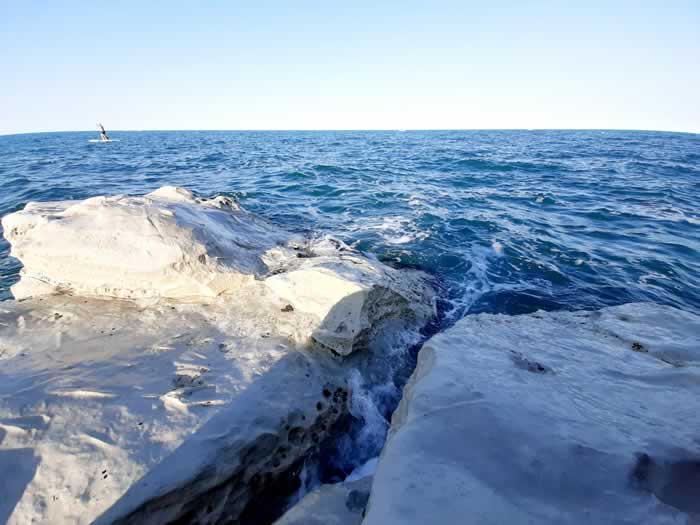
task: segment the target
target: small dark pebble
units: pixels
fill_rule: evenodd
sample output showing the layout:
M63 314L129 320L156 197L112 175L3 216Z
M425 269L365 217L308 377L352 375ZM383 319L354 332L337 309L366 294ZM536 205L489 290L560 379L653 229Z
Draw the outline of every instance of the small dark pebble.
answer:
M331 393L329 389L328 388L324 388L323 391L323 395L326 399L327 398L331 396Z
M317 411L321 411L323 408L323 403L319 402L316 405L316 407Z
M291 304L287 304L284 308L281 309L282 312L293 312L294 310L293 306Z

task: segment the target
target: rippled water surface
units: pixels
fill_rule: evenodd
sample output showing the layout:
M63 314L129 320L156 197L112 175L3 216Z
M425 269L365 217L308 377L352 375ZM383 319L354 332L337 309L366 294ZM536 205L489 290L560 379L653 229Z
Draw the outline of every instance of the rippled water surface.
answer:
M31 200L79 199L100 194L145 193L166 184L184 186L206 196L224 192L234 196L247 208L293 231L334 236L392 265L422 268L440 281L444 324L470 312L522 313L537 310L594 308L634 301L652 301L700 311L700 137L690 134L596 131L388 132L111 132L120 142L94 144L94 133L54 133L0 137L0 215L16 210ZM8 257L8 244L0 238L0 300L11 297L8 287L18 279L19 262Z

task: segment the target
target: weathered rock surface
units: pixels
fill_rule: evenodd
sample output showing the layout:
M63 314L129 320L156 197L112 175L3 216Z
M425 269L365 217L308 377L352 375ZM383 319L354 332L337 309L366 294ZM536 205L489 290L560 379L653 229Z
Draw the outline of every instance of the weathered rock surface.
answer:
M166 187L143 197L98 197L79 202L31 204L2 220L13 254L24 264L21 280L12 290L18 301L0 302L0 471L0 523L102 524L113 523L225 523L269 521L297 487L299 470L318 453L319 444L331 436L348 414L348 363L310 349L311 342L343 355L365 347L374 330L417 330L434 314L433 293L421 273L397 271L358 254L337 242L304 242L245 211L226 198L199 199L186 190Z
M671 308L647 304L631 304L595 312L545 313L517 316L476 315L467 317L451 329L432 338L420 351L418 366L404 392L374 478L365 525L490 523L579 524L697 523L700 514L700 317Z
M371 485L371 476L354 481L334 484L322 485L308 494L275 522L275 525L359 525L362 521Z
M286 313L249 300L243 308L218 299L201 305L162 301L146 304L120 300L78 299L59 295L29 300L0 302L0 470L0 522L21 525L35 521L50 524L90 523L104 513L97 523L166 523L178 519L198 519L200 523L223 523L245 513L247 504L277 484L286 485L306 460L312 460L320 442L330 435L334 425L347 411L349 392L342 363L303 351L283 332L295 330Z
M143 197L97 197L78 202L30 203L23 210L4 217L2 224L12 248L11 254L23 263L21 281L11 288L16 299L59 293L101 297L138 298L171 298L193 301L206 297L260 295L271 297L290 311L297 311L308 316L308 330L298 336L319 343L341 356L365 346L373 327L390 318L415 327L426 323L434 315L433 292L422 273L408 271L400 272L356 253L338 242L306 243L242 209L228 198L200 199L182 188L164 187Z
M49 293L61 292L121 298L211 296L235 290L245 281L266 273L267 269L262 259L266 251L289 240L289 234L245 211L225 196L209 200L196 198L191 192L180 188L164 187L143 197L116 196L96 197L81 201L30 203L22 210L4 217L2 222L6 237L12 248L11 255L23 262L22 280L11 289L17 299Z
M348 355L358 348L365 347L374 329L387 319L404 322L405 326L422 326L434 315L433 294L424 277L418 272L407 271L399 272L374 261L349 253L342 253L301 259L301 264L291 265L290 270L267 278L264 283L284 301L292 305L295 310L311 315L319 322L311 335L314 341L343 356Z

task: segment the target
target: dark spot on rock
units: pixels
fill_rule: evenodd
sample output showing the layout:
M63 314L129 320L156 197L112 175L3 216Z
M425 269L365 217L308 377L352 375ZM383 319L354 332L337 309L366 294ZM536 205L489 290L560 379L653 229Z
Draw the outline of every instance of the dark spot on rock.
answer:
M212 505L208 505L206 509L207 514L211 514L213 511L213 507Z
M55 313L54 315L54 319L57 320L63 317L63 315L59 313Z
M645 353L649 351L644 347L644 345L639 342L636 341L632 343L632 350L636 352L637 352Z
M538 362L527 358L518 352L511 351L511 358L513 362L517 367L530 372L543 374L546 373L553 373L553 370L549 367Z
M331 410L333 414L338 414L338 409L335 407L334 406Z
M293 306L291 304L287 304L284 308L281 309L282 312L293 312L294 310Z
M301 427L295 427L290 430L287 437L289 442L295 445L301 445L305 440L306 434L305 430Z
M316 405L316 407L317 411L321 411L324 407L323 403L319 402Z
M346 507L352 512L357 513L364 512L370 495L368 491L352 490L348 495L346 501Z
M329 389L328 388L324 388L323 391L323 395L325 398L329 398L331 395L331 393Z

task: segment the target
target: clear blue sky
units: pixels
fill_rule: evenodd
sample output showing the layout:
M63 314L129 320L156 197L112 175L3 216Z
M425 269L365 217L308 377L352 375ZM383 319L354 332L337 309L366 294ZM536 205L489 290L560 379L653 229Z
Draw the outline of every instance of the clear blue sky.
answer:
M0 133L93 129L98 119L109 129L380 129L575 128L655 129L700 132L700 0L644 2L567 2L371 1L208 2L54 1L0 0Z

